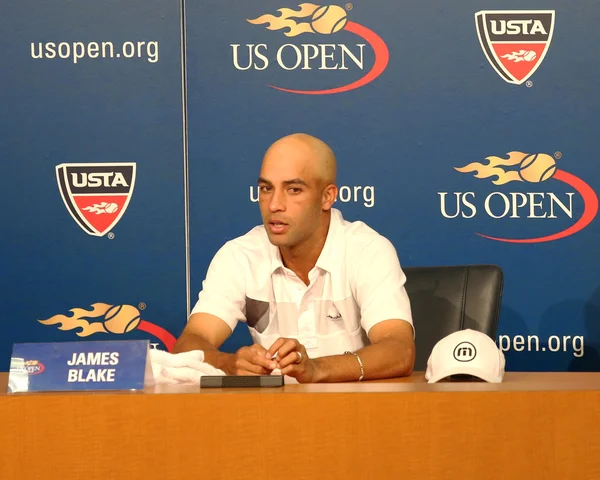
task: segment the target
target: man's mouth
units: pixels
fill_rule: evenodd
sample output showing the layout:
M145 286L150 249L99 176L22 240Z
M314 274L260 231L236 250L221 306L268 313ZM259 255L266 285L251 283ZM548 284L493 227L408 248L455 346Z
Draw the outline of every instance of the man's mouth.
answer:
M281 234L285 232L289 225L285 223L277 220L272 220L274 221L269 221L269 227L272 233L277 234Z

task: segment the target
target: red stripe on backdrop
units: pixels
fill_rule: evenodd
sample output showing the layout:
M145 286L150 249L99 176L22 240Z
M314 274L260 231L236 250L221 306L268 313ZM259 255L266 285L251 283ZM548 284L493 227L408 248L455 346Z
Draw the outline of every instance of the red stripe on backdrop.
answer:
M161 341L166 347L167 351L171 352L175 344L176 340L174 336L166 330L159 326L149 322L141 320L137 328L138 330L143 331L149 333L153 335Z

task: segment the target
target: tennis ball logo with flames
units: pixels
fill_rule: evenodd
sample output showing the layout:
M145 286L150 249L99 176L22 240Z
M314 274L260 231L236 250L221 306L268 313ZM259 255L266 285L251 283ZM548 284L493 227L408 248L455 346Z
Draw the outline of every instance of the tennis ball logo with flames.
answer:
M320 6L313 14L310 25L315 32L322 34L331 34L339 31L344 28L347 22L347 18L346 11L341 7L334 5L328 6Z
M151 334L157 338L164 344L168 351L172 350L176 340L173 335L161 327L150 322L141 319L140 311L136 307L129 305L113 305L102 303L94 303L91 310L80 308L70 309L71 315L58 314L44 320L37 320L44 325L58 325L59 330L67 331L76 330L76 336L85 337L99 333L123 335L137 329Z
M329 35L344 31L357 35L362 41L366 41L372 47L375 57L374 64L370 70L360 78L342 86L320 90L294 90L271 85L269 87L290 93L314 95L341 93L359 88L371 82L384 72L389 62L389 51L386 44L375 32L360 24L349 20L345 9L337 5L318 5L310 3L303 3L298 5L298 9L284 8L277 9L278 15L265 14L253 19L246 20L253 25L266 25L266 29L273 31L281 30L286 37L294 37L304 34L312 34ZM315 52L319 52L318 45L305 44L301 45ZM343 43L336 47L344 47ZM286 68L287 71L295 68ZM360 68L362 69L362 60Z
M287 8L282 8L278 10L280 14L279 16L268 14L263 15L255 19L248 19L248 22L255 25L269 24L266 28L270 30L288 29L284 34L289 37L293 37L305 33L317 33L326 35L338 32L346 26L347 22L347 16L346 12L342 7L335 5L330 5L320 6L308 3L299 4L299 11ZM310 21L299 22L293 19L302 19L310 17Z
M119 305L113 306L105 313L103 325L108 332L115 334L123 334L135 329L139 325L141 317L140 313L135 307L128 305Z
M556 171L556 163L553 157L547 154L534 154L524 158L520 166L519 174L523 180L533 183L545 181L552 177Z
M502 185L514 181L536 183L542 182L551 178L557 172L556 163L553 157L547 154L542 153L529 155L521 152L510 152L508 160L493 156L487 157L488 165L475 162L459 168L454 168L459 172L464 173L477 172L475 178L487 178L493 176L497 176L493 183L497 185ZM501 167L506 166L518 166L518 170L507 171Z
M493 156L486 157L487 164L476 162L471 163L463 167L455 167L456 170L462 173L468 173L475 172L475 178L483 179L493 177L497 177L491 182L496 185L502 185L512 182L526 182L535 184L547 181L551 179L562 182L577 191L584 201L584 209L583 213L577 222L564 230L553 234L542 237L522 239L500 238L476 233L478 235L491 240L513 243L538 243L561 239L578 232L589 225L596 216L598 209L598 198L594 190L582 179L557 167L555 159L550 155L544 153L530 154L516 151L508 152L508 158Z

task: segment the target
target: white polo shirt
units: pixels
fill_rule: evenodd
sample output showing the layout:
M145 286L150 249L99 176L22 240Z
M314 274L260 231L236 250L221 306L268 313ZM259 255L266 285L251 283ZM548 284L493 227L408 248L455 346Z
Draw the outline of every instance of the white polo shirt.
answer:
M228 242L217 252L210 265L197 302L191 313L205 312L222 318L233 331L238 321L247 322L253 340L268 349L279 337L296 338L304 345L311 358L357 351L370 343L367 334L374 324L389 319L402 319L412 324L410 305L404 286L406 278L401 268L394 246L389 241L362 222L346 222L337 209L332 209L330 226L324 247L314 267L309 273L309 286L283 265L279 249L270 243L264 226L257 226L246 234Z

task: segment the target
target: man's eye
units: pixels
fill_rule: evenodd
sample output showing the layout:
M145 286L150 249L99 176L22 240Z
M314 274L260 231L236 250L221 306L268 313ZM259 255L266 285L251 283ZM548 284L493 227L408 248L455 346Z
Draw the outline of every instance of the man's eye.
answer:
M270 192L271 188L271 187L263 185L264 186L259 186L259 191L263 193L267 193Z
M301 188L296 187L292 187L288 190L292 193L296 194L301 192L302 191Z

